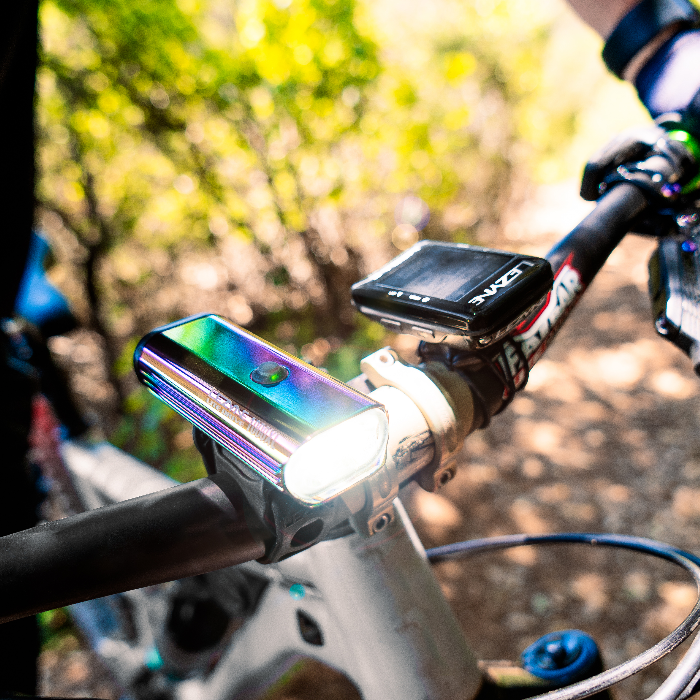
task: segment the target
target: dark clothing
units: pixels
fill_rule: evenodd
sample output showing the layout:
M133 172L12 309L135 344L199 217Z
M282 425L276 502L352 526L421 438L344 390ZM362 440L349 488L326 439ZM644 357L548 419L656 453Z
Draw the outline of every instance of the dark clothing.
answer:
M25 262L34 212L34 89L37 60L37 22L38 0L23 1L7 5L0 27L0 224L2 228L2 241L0 281L0 318L11 316Z
M31 370L17 357L9 338L0 330L0 388L2 395L0 402L0 443L2 451L0 461L0 537L36 525L37 498L27 470L26 458L31 420L32 400L36 387ZM35 618L31 617L0 625L0 696L5 697L4 693L19 692L31 695L36 692L36 661L39 650L39 637Z
M27 254L34 216L34 90L37 61L37 22L38 0L22 0L5 7L0 25L0 218L2 249L0 253L0 319L11 316ZM3 342L0 355L0 443L2 450L0 473L0 536L35 525L35 500L27 477L25 461L31 416L32 383L8 363L6 338ZM0 626L0 692L20 692L31 695L36 693L36 659L40 648L35 618L27 618Z

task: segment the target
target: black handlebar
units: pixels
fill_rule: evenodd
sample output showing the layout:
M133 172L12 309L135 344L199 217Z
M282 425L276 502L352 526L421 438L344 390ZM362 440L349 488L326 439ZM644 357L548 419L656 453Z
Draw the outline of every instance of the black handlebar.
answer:
M249 528L232 478L223 473L39 526L0 538L0 623L93 598L195 575L263 557L265 550L263 543Z
M587 286L625 235L630 231L630 227L634 220L647 208L649 195L634 184L621 183L616 185L600 198L594 210L587 216L565 237L550 250L546 257L555 271L563 264L569 255L574 254L574 263L581 274L582 282Z

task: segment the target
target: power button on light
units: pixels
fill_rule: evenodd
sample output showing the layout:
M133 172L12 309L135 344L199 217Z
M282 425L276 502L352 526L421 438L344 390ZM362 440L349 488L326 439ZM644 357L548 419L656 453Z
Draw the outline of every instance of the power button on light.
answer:
M250 378L255 382L265 387L272 387L278 385L289 376L289 370L285 367L273 361L262 362L251 374Z

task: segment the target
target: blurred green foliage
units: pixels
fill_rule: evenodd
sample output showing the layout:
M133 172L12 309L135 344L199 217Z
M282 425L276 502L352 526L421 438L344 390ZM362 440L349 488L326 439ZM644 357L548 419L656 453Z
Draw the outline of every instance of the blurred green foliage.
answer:
M43 55L39 76L41 152L40 210L42 227L52 236L60 262L54 277L71 298L86 324L104 338L105 362L117 397L115 441L183 479L196 472L184 424L134 387L129 361L136 339L155 326L192 313L213 310L347 379L357 373L357 359L384 341L380 327L358 320L349 303L349 285L424 235L441 239L484 240L497 228L515 182L557 151L575 131L577 109L585 98L559 100L558 86L541 84L555 5L521 0L475 0L471 2L397 3L385 0L370 4L345 0L43 0L41 12ZM425 232L395 227L394 208L409 191L425 199L433 214Z
M65 608L61 608L53 610L46 611L37 615L42 645L42 650L59 648L68 641L72 641L75 636L75 629Z

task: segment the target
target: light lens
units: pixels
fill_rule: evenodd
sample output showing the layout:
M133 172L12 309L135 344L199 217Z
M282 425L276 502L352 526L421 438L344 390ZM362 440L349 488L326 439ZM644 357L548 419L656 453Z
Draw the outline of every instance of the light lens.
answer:
M380 408L371 408L312 437L298 448L290 458L284 469L285 486L292 496L310 505L319 504L346 490L371 475L385 463L388 437L388 421L385 411Z

